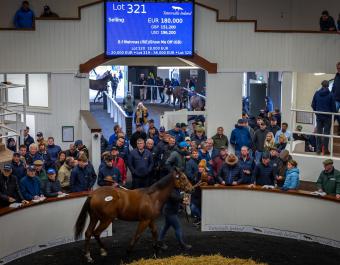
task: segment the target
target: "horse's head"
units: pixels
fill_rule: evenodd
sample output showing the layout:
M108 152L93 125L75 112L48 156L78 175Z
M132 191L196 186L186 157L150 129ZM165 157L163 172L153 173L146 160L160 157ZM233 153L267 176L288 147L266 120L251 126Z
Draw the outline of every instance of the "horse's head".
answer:
M190 193L193 189L193 187L187 177L182 171L175 167L172 173L175 180L175 187L185 192Z

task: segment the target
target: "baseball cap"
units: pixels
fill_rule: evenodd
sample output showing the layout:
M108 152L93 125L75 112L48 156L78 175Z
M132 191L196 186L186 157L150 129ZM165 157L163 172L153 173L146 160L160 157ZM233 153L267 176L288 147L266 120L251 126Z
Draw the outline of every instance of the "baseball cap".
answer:
M42 137L43 135L43 133L41 132L39 132L35 135L38 137Z
M179 143L179 147L182 148L190 146L189 145L187 142L183 141Z
M185 136L185 141L191 141L191 138L187 136L186 138Z
M159 132L165 132L165 128L166 127L162 126L159 128Z
M56 173L55 169L51 168L50 168L47 170L47 174L56 174Z
M4 166L4 170L9 170L7 171L12 170L12 165L10 164L5 164Z
M244 123L244 119L238 119L237 123Z
M181 124L180 123L176 123L175 127L177 128L181 128Z
M185 123L181 123L180 126L181 124L181 128L189 126Z
M147 121L150 123L154 123L154 119L151 119Z
M111 150L118 150L117 146L112 146Z

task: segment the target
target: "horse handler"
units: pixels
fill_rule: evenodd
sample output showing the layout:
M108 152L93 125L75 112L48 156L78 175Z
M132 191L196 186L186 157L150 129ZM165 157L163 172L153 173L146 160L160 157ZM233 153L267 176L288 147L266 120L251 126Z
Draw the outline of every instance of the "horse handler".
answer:
M190 204L188 197L183 193L181 193L179 189L175 188L172 192L168 200L163 208L163 213L165 217L165 223L163 226L159 235L158 243L158 247L163 250L166 250L168 247L163 241L166 234L169 228L172 227L174 228L176 237L180 245L183 250L191 250L192 246L184 242L183 237L181 225L178 216L179 211L181 203L188 205Z

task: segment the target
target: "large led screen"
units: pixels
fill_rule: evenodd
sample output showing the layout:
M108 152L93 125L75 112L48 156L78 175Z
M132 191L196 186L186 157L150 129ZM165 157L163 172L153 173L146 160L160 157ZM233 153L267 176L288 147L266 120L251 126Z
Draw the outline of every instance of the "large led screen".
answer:
M105 53L107 57L138 56L169 56L180 57L193 55L194 21L194 5L193 1L179 2L129 2L105 1Z

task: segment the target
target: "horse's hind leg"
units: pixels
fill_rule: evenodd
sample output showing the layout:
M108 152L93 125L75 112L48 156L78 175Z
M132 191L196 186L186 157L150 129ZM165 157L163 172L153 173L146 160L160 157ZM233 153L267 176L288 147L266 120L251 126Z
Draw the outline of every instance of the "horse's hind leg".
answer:
M101 256L107 256L107 252L104 245L101 240L100 237L101 233L109 226L112 221L111 219L103 219L105 220L101 220L99 225L95 230L93 233L95 238L98 243L100 247L100 250Z
M100 91L99 89L94 99L94 104L96 101L96 100L100 93Z
M129 247L127 251L127 253L130 253L135 245L139 239L144 230L149 226L150 222L150 220L143 220L139 222L137 230L135 234L130 243Z
M93 233L93 231L98 221L99 220L92 215L90 215L90 222L87 229L85 233L85 257L86 257L88 262L93 262L93 260L90 253L90 240Z

